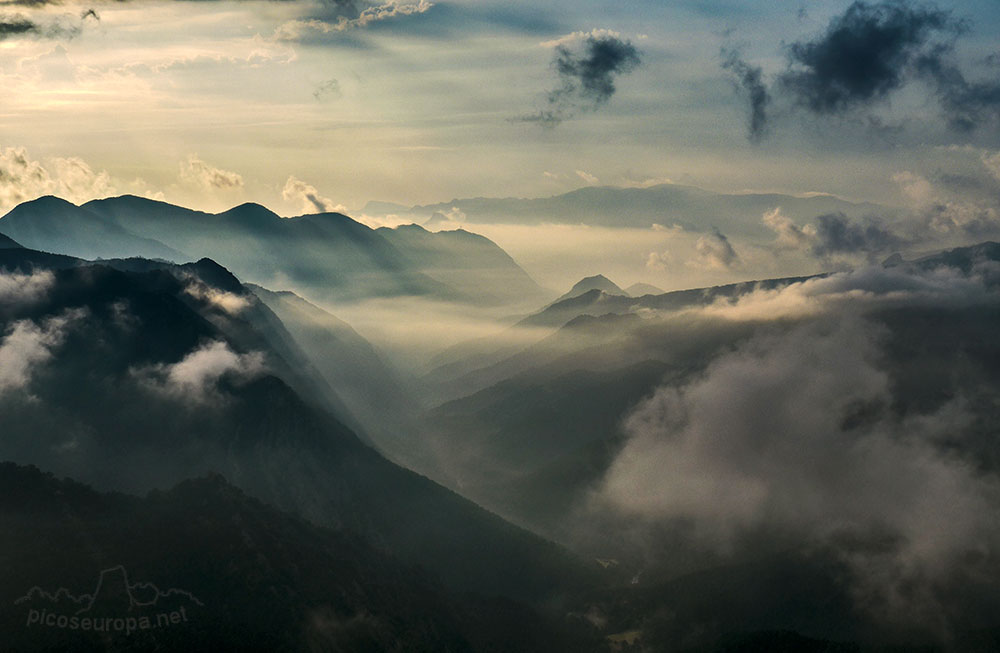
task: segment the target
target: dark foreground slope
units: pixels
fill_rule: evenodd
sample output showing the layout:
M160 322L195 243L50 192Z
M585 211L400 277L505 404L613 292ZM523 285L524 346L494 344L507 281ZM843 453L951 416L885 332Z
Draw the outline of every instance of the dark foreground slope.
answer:
M320 524L355 531L402 560L424 566L453 589L542 601L584 581L588 572L561 549L509 524L429 480L389 462L365 444L327 407L300 394L286 378L292 365L252 321L242 319L251 295L197 276L197 269L126 271L82 263L61 269L41 267L31 254L4 249L1 267L21 275L23 285L35 291L0 308L4 338L0 343L7 360L17 361L16 373L5 374L0 400L4 423L0 459L34 465L102 488L139 492L210 472L220 472L249 494Z
M0 551L6 569L0 589L1 650L336 651L534 651L591 649L595 642L570 634L570 626L543 619L525 607L451 595L425 572L397 562L359 537L319 527L250 498L217 475L190 480L142 498L121 494L101 494L73 481L58 480L33 468L0 463L0 518L6 528Z

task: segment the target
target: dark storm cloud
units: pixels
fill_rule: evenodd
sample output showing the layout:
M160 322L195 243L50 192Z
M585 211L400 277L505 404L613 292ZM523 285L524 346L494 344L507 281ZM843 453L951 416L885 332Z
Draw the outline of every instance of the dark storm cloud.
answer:
M91 8L81 13L78 18L72 15L54 19L50 19L44 22L34 20L19 14L5 15L0 15L0 40L22 36L28 36L39 38L59 39L63 38L70 39L79 35L83 24L89 17L99 22L100 18L95 10ZM43 1L23 1L15 4L26 6L39 6L47 3Z
M723 68L734 75L739 85L750 97L750 140L759 140L766 131L769 119L768 105L773 97L782 97L813 115L823 117L852 115L871 124L880 124L880 119L871 111L910 83L916 81L938 102L949 127L957 131L971 131L990 121L1000 120L1000 82L969 80L954 60L956 42L969 28L949 12L933 5L892 0L871 3L858 0L851 4L844 13L833 18L823 32L811 39L795 41L786 47L787 65L768 89L760 69L745 61L736 53L724 50Z
M879 101L904 85L908 72L917 60L924 57L941 58L951 47L945 44L929 45L935 34L953 38L961 31L960 25L946 12L930 6L922 7L899 1L890 0L875 4L855 2L840 16L833 19L824 34L815 40L794 42L788 47L789 69L778 78L782 88L792 94L798 102L817 114L835 114Z
M812 254L822 257L840 254L864 254L873 255L885 252L902 244L903 240L887 229L881 226L873 218L860 223L854 222L843 213L833 213L819 216L816 220L816 240L812 247Z
M731 51L723 50L724 61L723 68L732 73L739 87L749 100L750 108L748 135L751 141L759 141L764 135L767 125L767 111L771 98L766 85L763 79L761 67L751 65L744 60L737 51Z
M932 85L950 126L959 131L971 131L986 121L1000 117L1000 82L970 82L956 65L949 60L950 49L945 46L940 46L919 57L916 62L917 73Z
M603 36L599 38L589 37L586 42L584 55L579 56L570 51L566 46L559 46L556 50L555 67L563 84L561 88L552 92L557 100L565 96L576 96L599 105L609 100L616 91L614 80L616 76L630 72L641 63L639 51L628 41L623 41L613 36Z
M535 122L545 127L553 127L581 111L594 110L609 101L616 92L615 79L632 71L641 64L641 52L629 41L620 39L612 35L590 36L586 37L582 53L575 52L565 45L557 46L552 64L559 78L560 85L548 94L548 107L530 115L518 119L522 121Z
M23 17L14 15L16 16L0 16L0 40L15 36L27 34L36 34L41 30L38 24Z

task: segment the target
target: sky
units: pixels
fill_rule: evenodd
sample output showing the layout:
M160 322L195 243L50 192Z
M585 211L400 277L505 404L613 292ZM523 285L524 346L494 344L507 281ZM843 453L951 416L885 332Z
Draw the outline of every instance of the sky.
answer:
M560 0L544 3L485 0L88 1L0 0L0 211L48 192L76 201L131 192L213 212L254 200L285 216L330 209L358 215L371 199L411 205L468 197L543 197L590 185L639 186L676 182L724 192L831 193L849 199L918 208L968 195L995 197L1000 175L1000 11L995 0L929 3L810 1L795 3Z

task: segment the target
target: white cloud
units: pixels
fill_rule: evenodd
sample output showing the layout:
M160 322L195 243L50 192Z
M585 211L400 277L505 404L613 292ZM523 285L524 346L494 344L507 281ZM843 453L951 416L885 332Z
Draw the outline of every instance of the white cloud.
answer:
M650 252L646 258L646 268L655 271L665 271L672 258L669 252Z
M158 365L133 371L143 384L154 392L196 404L213 403L224 400L218 389L219 380L228 375L240 379L250 379L264 372L264 359L260 351L243 354L234 353L224 341L214 341L202 345L188 354L180 362L170 365Z
M212 287L198 281L193 280L190 284L186 286L184 292L197 300L208 303L231 315L237 315L250 306L250 301L247 297Z
M208 164L193 153L186 161L180 164L180 178L181 182L193 188L206 191L238 191L243 189L244 183L242 176L235 172L225 170Z
M0 148L0 210L6 211L21 203L46 195L55 195L75 203L81 203L92 199L114 195L118 192L115 183L106 171L96 171L82 159L74 157L52 159L46 164L32 159L24 147L15 146Z
M733 268L740 264L740 258L727 237L717 230L713 230L712 232L699 237L695 244L696 257L689 261L690 265L701 269L725 271Z
M792 534L801 541L823 544L845 535L860 540L889 536L894 543L889 551L850 553L856 592L881 595L888 601L902 600L898 617L926 598L918 592L906 593L899 590L927 588L977 551L996 551L1000 543L1000 524L984 517L1000 510L1000 484L995 477L981 475L968 464L939 450L935 445L970 421L960 398L918 418L900 418L887 408L892 402L889 374L880 367L882 333L871 324L850 317L834 322L815 322L789 331L761 333L735 351L714 359L702 377L679 387L663 386L629 415L623 426L628 442L610 468L597 500L621 512L654 520L690 520L701 543L727 550L744 534L763 528L770 533ZM922 606L931 616L941 606Z
M585 171L581 170L575 170L575 174L585 181L589 185L596 185L600 183L599 178Z
M29 304L44 298L56 280L52 271L44 270L29 274L11 273L0 271L0 304L8 307L24 304Z
M13 390L24 389L30 381L33 369L51 358L53 349L63 341L68 324L85 316L85 311L77 310L66 312L59 316L47 319L40 324L30 320L22 320L12 323L0 344L0 394Z
M799 226L781 212L781 208L777 207L770 211L764 213L762 220L767 227L776 233L775 246L781 249L801 249L806 248L814 242L816 235L816 228L811 225Z
M372 23L398 17L424 13L435 5L428 0L419 0L415 2L408 2L397 0L390 0L381 4L368 7L361 11L357 17L353 18L341 16L334 22L316 19L296 20L289 21L279 26L275 33L275 39L279 41L296 41L318 34L332 34L365 27Z
M303 213L346 212L346 207L341 204L336 203L331 199L320 195L317 188L293 176L289 176L283 189L282 196L286 201L299 202Z
M542 42L539 45L546 48L554 48L560 46L564 46L591 38L595 39L608 38L622 39L622 33L617 31L601 28L597 28L586 32L582 31L578 31L567 34L558 38Z

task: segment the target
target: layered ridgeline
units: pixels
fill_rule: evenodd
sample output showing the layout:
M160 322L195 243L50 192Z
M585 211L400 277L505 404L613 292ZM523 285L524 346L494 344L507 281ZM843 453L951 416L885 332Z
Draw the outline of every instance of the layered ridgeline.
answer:
M646 188L586 187L563 194L544 198L465 198L443 203L410 207L374 202L368 204L362 211L370 215L394 215L430 225L448 222L450 215L461 215L462 220L469 223L524 224L559 223L599 226L649 228L653 223L669 227L675 223L690 231L704 231L706 225L714 225L728 234L743 236L767 235L761 223L761 215L779 205L784 214L796 221L812 219L821 214L842 213L849 216L884 215L891 212L884 207L868 203L853 203L831 195L794 196L772 193L723 194L680 184L662 184Z
M501 514L636 576L637 590L594 601L619 630L640 633L652 650L721 630L792 630L817 639L938 644L962 640L961 650L991 650L1000 625L984 606L1000 605L1000 595L989 579L1000 570L1000 527L992 516L1000 507L999 411L995 398L1000 392L1000 344L993 335L1000 326L1000 244L986 243L909 261L893 256L885 265L807 278L780 279L637 297L592 290L557 302L446 364L424 379L441 403L426 414L425 432L461 491Z
M222 213L211 214L132 196L91 201L79 207L51 196L20 204L0 220L0 231L28 248L92 259L138 256L179 262L209 257L232 270L244 280L275 288L294 288L319 301L348 301L368 298L412 295L441 300L491 304L538 301L547 295L509 256L488 239L465 232L433 234L416 227L374 230L339 213L323 213L284 218L257 204L244 204Z
M560 548L511 525L427 479L391 463L359 439L325 377L312 366L276 315L224 268L209 260L181 266L138 259L112 260L96 263L12 247L1 250L0 355L0 410L4 423L0 459L38 467L104 489L140 493L208 473L219 473L251 496L303 517L317 525L357 533L394 558L423 567L449 590L541 602L588 581L592 571Z

